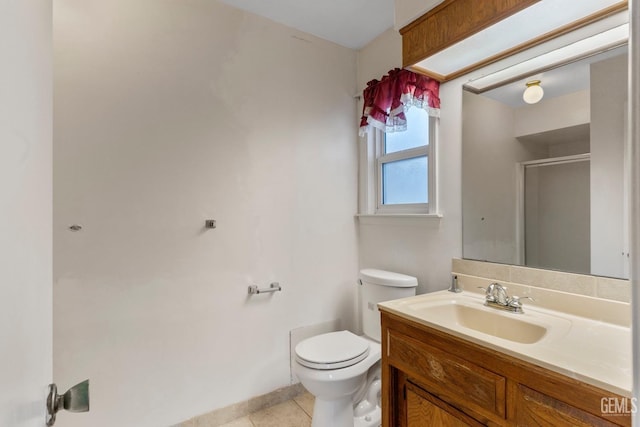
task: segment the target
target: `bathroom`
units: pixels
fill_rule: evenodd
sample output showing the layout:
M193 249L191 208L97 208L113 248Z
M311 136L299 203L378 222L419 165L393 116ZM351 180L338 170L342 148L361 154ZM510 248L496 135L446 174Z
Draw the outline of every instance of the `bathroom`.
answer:
M360 145L356 130L360 106L354 96L370 81L402 63L401 36L392 28L359 50L348 49L215 1L96 1L56 0L53 9L53 153L44 153L53 159L53 207L42 202L41 216L24 217L24 228L49 214L53 219L53 308L43 308L42 316L53 316L53 340L42 345L55 356L44 384L53 378L63 390L88 377L91 381L91 412L84 414L59 414L60 426L168 426L291 385L290 332L299 328L337 322L337 327L359 331L356 284L359 268L372 266L417 277L421 294L449 287L452 258L462 256L461 151L461 81L442 85L438 156L438 200L441 217L387 218L357 218ZM267 286L278 281L283 291L267 295L247 296L247 285ZM206 219L215 219L216 228L205 228Z

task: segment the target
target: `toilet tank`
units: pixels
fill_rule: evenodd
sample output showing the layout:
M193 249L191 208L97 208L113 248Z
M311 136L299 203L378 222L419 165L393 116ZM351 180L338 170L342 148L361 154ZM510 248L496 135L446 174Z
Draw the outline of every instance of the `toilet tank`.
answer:
M381 337L380 314L376 304L385 301L407 297L415 295L418 280L414 277L398 273L373 269L364 269L360 271L360 292L362 324L364 335L380 343Z

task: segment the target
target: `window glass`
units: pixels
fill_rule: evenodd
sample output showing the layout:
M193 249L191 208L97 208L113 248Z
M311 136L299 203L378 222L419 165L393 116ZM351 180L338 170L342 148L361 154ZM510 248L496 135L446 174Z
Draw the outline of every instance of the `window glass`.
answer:
M429 118L427 113L423 108L411 107L405 114L407 118L407 130L402 132L396 132L385 134L385 142L384 150L385 154L396 152L426 145L428 144L429 126Z
M421 156L382 164L383 182L383 199L382 203L385 205L394 204L403 204L428 203L428 164L426 156Z

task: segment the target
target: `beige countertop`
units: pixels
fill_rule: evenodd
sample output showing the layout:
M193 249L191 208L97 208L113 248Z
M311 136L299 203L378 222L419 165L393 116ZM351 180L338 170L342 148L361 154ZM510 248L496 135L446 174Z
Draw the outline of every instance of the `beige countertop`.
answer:
M602 304L593 298L568 295L566 305L577 304L592 304L595 308L591 317L572 315L572 310L560 311L525 303L525 312L521 314L506 312L484 306L484 295L476 292L465 291L461 293L441 291L407 298L379 303L379 309L438 330L543 367L623 396L631 396L632 383L631 358L631 327L601 320L612 316L603 316L607 310L619 310L625 307L603 299ZM459 308L469 307L479 314L494 317L499 326L516 328L521 321L547 329L542 338L532 343L518 342L473 329L473 324L463 322L454 314L456 310L442 310L446 306Z

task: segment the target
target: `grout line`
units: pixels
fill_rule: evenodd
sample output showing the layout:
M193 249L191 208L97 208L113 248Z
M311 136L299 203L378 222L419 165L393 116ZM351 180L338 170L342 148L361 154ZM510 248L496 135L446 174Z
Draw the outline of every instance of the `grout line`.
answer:
M301 405L297 402L295 398L291 399L298 408L311 420L311 417Z
M299 403L295 401L295 398L292 398L287 401L282 402L276 405L279 405L291 402L305 415L310 422L311 422L311 416L303 409L301 405L297 404ZM253 421L251 418L251 415L268 409L271 407L267 407L260 410L256 411L246 416L246 417L250 422L253 427L258 427Z
M309 418L311 421L313 415L308 413L305 408L296 401L296 398L291 399L299 406L302 410ZM298 397L302 396L306 393L308 393L307 391L303 391Z
M296 400L296 397L303 395L301 394L293 398L289 399L289 401L281 402L281 404L284 403L289 402L293 402L299 409L307 418L311 423L312 419L312 415L307 412ZM252 415L258 412L268 409L269 408L264 408L260 410L257 410L249 414L240 417L230 421L227 423L231 423L240 419L244 418L248 419L251 424L251 426L256 427L258 426L252 421L251 416Z

